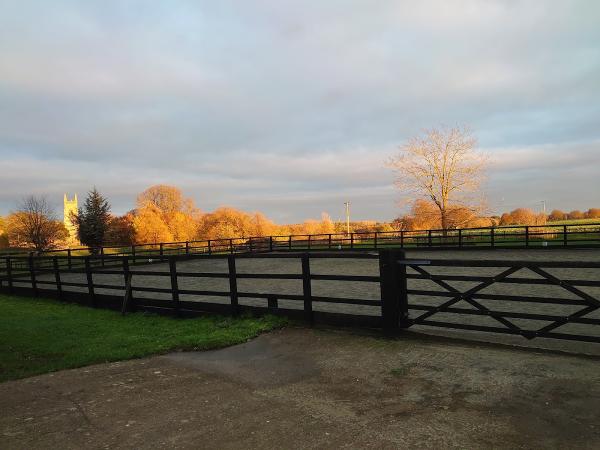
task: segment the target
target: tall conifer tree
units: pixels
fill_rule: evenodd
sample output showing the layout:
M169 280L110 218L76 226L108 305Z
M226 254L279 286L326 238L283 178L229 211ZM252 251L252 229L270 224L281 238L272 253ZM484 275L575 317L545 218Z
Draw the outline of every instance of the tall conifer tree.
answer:
M83 208L79 208L78 214L74 219L78 232L78 237L81 243L93 249L92 251L95 255L104 243L110 220L110 206L107 200L94 188L89 192L84 204Z

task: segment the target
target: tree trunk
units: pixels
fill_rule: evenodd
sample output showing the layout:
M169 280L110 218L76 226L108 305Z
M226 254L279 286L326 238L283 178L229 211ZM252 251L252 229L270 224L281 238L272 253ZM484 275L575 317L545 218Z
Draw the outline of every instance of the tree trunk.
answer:
M440 209L441 225L443 233L443 236L446 237L447 235L447 230L448 228L446 210L444 209Z

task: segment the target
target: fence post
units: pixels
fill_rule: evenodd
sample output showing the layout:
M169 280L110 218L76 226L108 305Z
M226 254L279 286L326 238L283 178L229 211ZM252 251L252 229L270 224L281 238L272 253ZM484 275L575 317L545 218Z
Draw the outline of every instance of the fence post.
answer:
M213 254L212 253L211 240L209 240L211 239L207 240L208 252L209 255Z
M528 247L529 245L529 226L525 226L525 246Z
M374 248L377 249L378 241L378 233L379 232L375 231L374 236Z
M178 317L180 316L180 304L179 297L178 282L176 264L176 260L174 256L169 256L169 266L170 272L171 286L173 305L173 310L174 314Z
M235 257L233 254L228 256L229 282L230 288L231 310L232 315L236 316L239 312L238 302L237 283Z
M400 247L403 248L404 246L404 230L401 230L400 233Z
M68 269L71 270L72 270L72 261L71 248L67 249L67 259Z
M331 232L328 236L328 249L330 249L331 251L332 245L332 235Z
M189 241L186 241L185 244L185 254L188 255L189 255L189 249L190 251L189 245Z
M132 246L132 253L131 251L132 256L132 260L133 264L136 264L136 254L135 247L137 246L133 245Z
M311 236L309 233L308 238L308 248L310 251L311 247Z
M350 248L353 249L354 247L354 233L350 233Z
M58 257L54 255L53 260L53 266L56 286L58 298L62 300L63 296L62 293L62 286L59 267L58 261Z
M90 264L90 260L89 256L86 256L84 261L85 265L85 270L88 288L88 294L90 298L90 303L92 307L96 308L96 301L93 281L93 277Z
M248 241L249 245L249 250L251 254L253 251L252 241L252 237L250 237Z
M404 260L406 256L404 250L386 249L379 251L380 285L381 299L382 327L385 333L392 334L398 331L402 327L408 327L408 300L407 289L406 264L398 264L398 260Z
M292 235L290 235L288 239L289 245L289 250L292 250Z
M104 253L104 248L102 245L100 248L101 265L103 267L105 266Z
M311 275L310 274L310 261L308 253L304 253L301 258L302 264L303 295L304 299L304 309L305 319L311 326L314 322L312 307Z
M164 251L163 248L163 243L159 243L159 255L162 262L162 260Z
M128 311L135 311L134 299L131 286L132 276L130 273L129 259L125 256L122 261L123 271L125 286L125 296L123 296L127 298L127 302L124 302L125 306ZM129 283L130 290L128 298L127 296L127 287Z
M29 269L31 281L31 283L34 295L36 297L38 296L38 292L37 283L34 264L34 259L33 254L34 253L30 252L29 257Z
M278 309L278 300L276 296L274 295L270 295L267 297L268 305L268 310L272 311Z
M233 244L233 240L231 239L229 239L230 254L233 254L234 252Z
M495 247L495 236L494 229L492 226L490 229L490 230L491 248Z
M272 252L273 250L273 236L269 236L269 251Z
M431 247L432 247L432 231L430 228L428 231L428 246Z
M567 243L568 236L567 231L567 225L563 225L563 245L565 246L569 245Z
M463 244L462 228L461 230L459 227L458 232L458 236L459 248L462 248Z
M12 294L14 293L13 281L12 276L12 261L10 257L6 257L6 263L7 279L8 283L9 293Z

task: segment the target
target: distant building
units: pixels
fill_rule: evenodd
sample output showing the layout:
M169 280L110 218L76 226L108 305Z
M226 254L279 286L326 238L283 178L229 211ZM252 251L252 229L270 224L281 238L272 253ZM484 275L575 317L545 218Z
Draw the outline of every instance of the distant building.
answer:
M72 222L70 218L72 214L78 214L78 203L77 194L75 194L73 200L69 200L66 193L64 195L64 224L69 233L69 236L68 240L69 246L74 245L78 245L77 232L77 228Z

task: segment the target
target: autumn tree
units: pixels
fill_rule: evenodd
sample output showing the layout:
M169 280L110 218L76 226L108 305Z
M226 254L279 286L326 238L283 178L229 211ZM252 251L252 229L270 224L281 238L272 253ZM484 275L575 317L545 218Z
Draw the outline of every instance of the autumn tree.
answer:
M140 208L149 204L154 205L161 213L166 215L177 212L190 212L194 207L193 200L184 197L180 189L174 186L164 185L155 185L150 187L137 196L137 207Z
M7 228L7 223L5 218L0 216L0 249L7 248L9 245L8 235Z
M107 242L111 244L125 246L129 246L135 244L135 238L134 215L130 212L122 216L115 216L111 217L108 226L105 237Z
M548 217L548 221L552 222L564 220L567 216L563 211L557 209L553 209L555 210L552 210Z
M179 188L166 185L154 185L138 195L136 214L151 217L154 230L147 228L140 233L156 236L170 236L170 240L181 241L193 240L198 235L198 225L200 214L192 199L185 198ZM143 228L138 219L136 229ZM164 227L168 228L168 233L165 233ZM136 239L141 242L141 235ZM159 219L164 223L158 224Z
M439 211L437 205L430 201L422 199L418 199L413 202L411 209L412 222L409 228L414 230L433 229L439 229L441 226Z
M64 224L56 219L56 215L54 210L50 205L45 197L29 196L22 200L17 210L9 216L7 225L9 242L17 244L17 246L23 244L31 246L40 252L56 247L58 243L68 237L68 232Z
M584 219L585 217L584 213L578 210L574 210L570 212L569 212L567 216L569 220L577 220Z
M478 217L472 209L467 207L461 206L451 206L448 210L448 219L447 223L449 228L454 229L468 227L474 227ZM481 221L477 222L481 224Z
M245 238L254 236L256 231L255 224L251 215L242 211L229 207L221 207L211 213L206 214L201 218L199 230L200 236L204 239L220 239L236 237Z
M270 236L276 234L278 227L269 219L263 214L259 212L255 212L252 217L252 221L253 233L254 236Z
M322 234L327 234L334 233L335 231L335 225L331 218L331 216L326 212L322 212L321 215L321 220L319 228L319 233Z
M302 223L300 234L312 235L319 234L320 234L320 225L319 221L312 219L307 219Z
M590 208L586 213L586 218L591 219L596 219L600 218L600 208Z
M517 208L509 213L505 213L501 215L500 221L500 225L544 225L546 222L546 215L542 213L537 214L532 210L528 208Z
M410 139L401 148L400 154L390 160L389 165L397 172L396 185L405 195L423 197L431 200L436 207L439 215L441 228L449 229L449 208L459 206L476 211L481 209L481 202L477 200L475 194L481 186L487 160L485 156L476 151L476 140L466 128L455 127L427 130L424 135Z
M374 226L373 231L378 232L392 232L396 231L396 228L395 228L393 223L378 223Z
M439 210L433 202L422 199L418 199L413 202L410 213L395 220L393 223L394 228L398 230L417 230L440 229L441 225ZM452 229L468 227L476 227L491 226L495 223L489 218L479 217L469 208L461 206L449 206L447 212L447 225L448 229Z
M163 218L161 210L153 204L149 204L137 210L133 221L133 225L135 232L135 237L136 243L150 243L155 244L163 242L172 242L174 238Z

